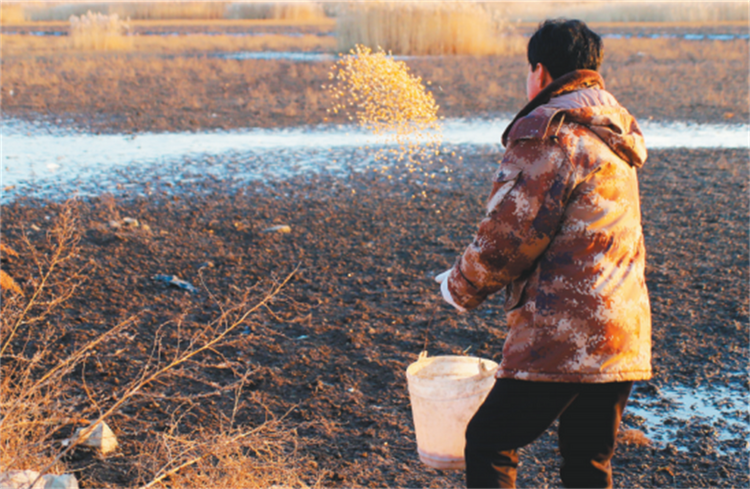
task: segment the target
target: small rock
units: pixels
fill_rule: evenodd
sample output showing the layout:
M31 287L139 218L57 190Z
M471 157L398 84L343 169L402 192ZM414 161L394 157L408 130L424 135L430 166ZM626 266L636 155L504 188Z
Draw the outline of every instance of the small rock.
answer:
M160 274L153 277L154 280L164 282L168 284L182 289L187 290L193 293L197 293L198 289L194 286L188 282L177 277L173 275L162 275Z
M268 233L274 232L283 233L291 233L291 227L288 225L277 225L265 229L261 232Z
M139 227L139 222L137 219L126 217L127 218L123 218L123 224L130 227Z
M0 489L19 489L23 488L36 489L43 489L45 486L45 481L41 479L36 482L33 486L29 486L40 476L38 472L30 470L16 470L14 471L10 471L0 474Z
M112 431L106 423L100 422L82 443L82 445L99 449L102 454L107 454L113 451L117 448L118 444L116 437ZM76 430L73 440L75 439L87 428L80 428Z
M46 475L42 477L45 482L44 489L79 489L79 485L75 476L71 474L65 474L61 475Z
M109 223L109 225L111 228L118 229L122 226L121 223L115 220L110 220Z
M34 484L33 489L79 489L79 486L76 478L73 474L56 475L48 474L39 478L39 472L27 470L21 471L11 471L0 474L0 489L32 489L30 486L34 481L38 481Z

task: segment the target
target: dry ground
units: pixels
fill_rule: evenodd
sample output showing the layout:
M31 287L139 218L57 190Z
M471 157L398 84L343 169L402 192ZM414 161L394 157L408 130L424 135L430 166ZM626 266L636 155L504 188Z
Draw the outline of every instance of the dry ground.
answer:
M219 303L236 302L247 288L262 288L300 267L280 298L250 318L225 346L206 353L155 384L113 416L111 424L122 441L121 451L105 460L81 450L66 461L87 486L132 487L145 460L144 445L160 433L220 430L234 410L237 382L245 378L235 425L248 428L293 409L285 421L295 427L303 479L332 487L460 487L461 473L441 473L421 466L416 453L403 371L425 346L432 355L469 353L498 360L505 332L500 296L471 314L458 315L440 301L432 275L450 266L472 235L498 154L466 154L453 182L438 181L425 199L412 199L413 184L360 173L349 177L305 176L270 184L201 179L175 186L132 173L132 189L120 195L94 198L80 203L81 261L91 264L90 278L74 299L50 319L66 332L58 344L61 354L134 313L141 313L135 327L109 344L70 377L71 395L81 391L83 377L103 406L115 400L148 359L155 339L161 334L164 357L218 314ZM653 305L655 378L637 388L652 395L668 385L731 385L740 392L748 392L731 373L742 371L747 355L747 199L747 151L654 151L641 173L644 227L649 255L647 275ZM697 419L684 426L679 451L672 445L621 445L615 463L617 483L624 487L734 487L747 485L747 452L741 449L745 432L732 441L721 441L715 426ZM22 199L3 207L3 239L24 255L23 232L39 244L60 206L52 202ZM534 487L559 486L554 429L524 451L521 485ZM174 274L202 288L196 295L153 280L158 274ZM6 268L25 287L31 286L31 271L15 259ZM107 223L127 217L139 219L142 227L114 229ZM262 233L272 224L290 224L290 234ZM649 430L641 419L626 416L625 427ZM87 407L86 395L70 399Z
M331 63L251 60L229 60L212 57L216 52L271 50L334 51L335 40L322 31L297 37L275 35L235 37L222 36L136 37L133 50L122 52L76 52L65 49L66 38L3 35L2 115L63 123L98 132L174 131L319 124L326 120L329 103L320 87L326 82ZM605 61L602 70L608 89L640 119L673 120L704 122L740 122L748 120L748 41L695 41L667 39L605 39ZM491 116L498 113L514 113L524 105L525 57L460 57L412 58L407 62L414 72L433 83L433 92L444 117Z

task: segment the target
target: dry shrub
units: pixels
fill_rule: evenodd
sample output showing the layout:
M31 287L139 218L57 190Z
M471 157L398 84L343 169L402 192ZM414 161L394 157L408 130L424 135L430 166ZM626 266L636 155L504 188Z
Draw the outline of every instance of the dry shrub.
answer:
M389 52L407 55L436 55L459 54L486 55L493 54L511 55L523 52L525 45L523 38L513 33L510 26L497 17L493 18L485 9L476 3L453 2L411 2L372 2L352 3L341 11L337 20L336 34L340 51L347 51L359 44L374 48L380 47Z
M144 455L138 460L139 476L146 487L168 486L172 488L217 487L265 488L272 487L309 487L302 476L312 464L298 452L298 436L296 431L285 426L282 420L267 421L254 429L246 431L235 429L218 434L202 432L186 435L180 435L173 432L161 433L153 440L145 444L140 452ZM311 481L313 486L318 486L320 481Z
M16 3L2 3L0 6L0 25L4 25L22 23L26 20L26 14L23 5Z
M68 204L61 212L55 225L48 234L46 250L37 249L28 238L24 239L26 264L32 271L32 291L28 300L19 296L4 297L0 312L0 414L0 467L11 469L37 469L48 465L53 472L60 472L65 468L55 459L56 453L53 441L64 427L75 424L80 415L61 383L62 379L98 345L118 329L108 332L67 356L60 356L60 339L67 331L48 319L55 310L68 301L85 279L84 270L75 264L78 250L78 231L74 205Z
M621 431L618 435L618 442L626 445L640 447L645 447L651 445L651 441L643 431L635 429L630 429Z
M308 1L298 1L296 2L237 2L233 3L226 8L225 17L231 19L266 19L285 20L301 22L314 22L327 18L326 14L323 7L320 3Z
M539 22L549 18L563 17L580 19L589 22L697 22L748 21L748 8L746 2L689 2L679 1L643 2L613 2L606 0L593 1L521 2L491 2L487 4L489 9L512 21Z
M126 49L131 46L131 42L127 35L129 28L127 21L121 21L117 14L107 15L88 11L86 15L70 17L70 29L71 47L78 49L102 50L121 49Z
M225 344L232 332L279 293L295 272L277 284L254 305L249 304L251 290L247 291L239 303L220 305L221 315L178 344L169 346L157 335L151 357L139 374L116 394L94 394L100 387L82 385L83 393L69 377L73 370L135 323L136 315L99 334L87 334L90 339L68 352L62 339L69 331L55 320L55 311L68 302L86 279L86 265L80 266L79 226L75 204L71 202L63 206L41 250L28 237L22 238L26 249L20 253L31 270L29 299L18 296L4 297L0 311L0 470L34 470L42 474L67 472L63 459L101 422L109 418L137 395L146 393L147 387L179 367ZM241 430L234 427L235 412L226 429L216 433L174 434L154 435L141 458L154 469L147 478L157 485L159 476L168 475L174 485L189 487L267 487L270 483L288 486L306 486L300 475L304 459L296 451L296 433L282 425L282 420L271 419L254 429ZM78 425L89 425L75 438L62 445L61 439ZM120 350L108 358L116 363L132 361ZM235 411L240 405L242 378L236 392Z

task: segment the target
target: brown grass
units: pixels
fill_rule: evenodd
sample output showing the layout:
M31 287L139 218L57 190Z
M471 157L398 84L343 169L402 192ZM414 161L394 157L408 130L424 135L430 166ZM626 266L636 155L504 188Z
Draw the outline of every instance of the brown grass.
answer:
M198 35L172 36L133 36L127 38L127 51L146 54L167 53L191 53L219 51L223 52L242 51L317 51L332 52L335 48L335 42L332 38L324 36L308 35L297 37L270 34L263 36L242 36ZM3 57L58 54L63 51L76 46L70 39L53 37L9 35L0 35Z
M244 431L232 429L217 434L201 430L189 435L182 435L175 429L159 434L144 444L142 454L138 462L143 488L167 485L172 488L221 487L265 488L274 486L289 487L310 487L300 475L310 469L310 461L300 453L297 432L285 425L283 420L272 419L252 430ZM313 487L319 486L319 481L312 481Z
M317 2L303 1L297 1L295 2L236 2L227 6L224 15L225 18L237 19L270 19L311 22L318 21L327 17L322 4Z
M716 108L715 119L727 118L736 123L747 117L747 103L741 105L740 100L748 98L747 75L743 79L737 75L743 70L747 73L749 52L747 40L694 42L669 39L605 39L605 61L601 70L608 89L617 96L619 100L637 111L642 97L659 97L662 103L648 108L651 112L648 116L659 120L668 106L684 108L688 112L700 113Z
M0 25L16 24L25 22L26 16L23 6L19 4L10 4L3 2L5 3L0 4Z
M67 21L71 15L81 16L90 11L107 15L112 14L119 14L122 18L141 19L200 19L205 20L223 18L228 2L188 1L184 2L154 1L152 2L46 2L30 3L24 6L26 17L32 21Z
M721 53L720 58L728 62L739 62L748 58L748 42L743 40L725 41L703 41L699 42L666 38L653 39L641 38L632 38L630 39L605 39L605 61L610 64L627 63L633 56L644 57L660 61L675 63L680 61L703 60L709 60Z
M678 1L642 2L629 2L602 0L591 0L584 2L578 1L536 2L493 2L488 4L490 9L510 21L539 22L545 19L561 17L582 19L586 22L647 22L651 23L662 22L697 22L748 21L748 10L746 2L688 2Z
M186 19L204 20L231 19L280 19L298 21L315 21L326 17L323 7L320 3L305 1L279 2L170 1L152 1L146 2L53 2L29 4L10 4L9 15L13 15L13 22L22 21L26 18L36 22L65 21L72 15L80 16L89 11L108 15L117 14L122 18L129 18L133 20L163 20Z
M88 11L84 16L70 16L69 46L74 49L95 50L108 50L129 49L132 39L128 37L129 25L116 14L105 15Z
M160 56L117 54L76 56L71 54L4 61L3 88L4 111L12 107L27 107L35 111L58 105L67 113L76 113L87 107L107 111L114 110L121 117L131 118L138 125L147 124L154 130L170 130L177 123L187 123L189 127L199 120L209 120L221 127L231 114L239 113L248 121L276 120L282 123L298 117L308 111L320 114L319 122L325 117L326 103L320 85L327 81L328 64L287 62L241 61L187 57L164 58ZM212 111L221 117L210 118ZM159 111L168 108L168 114ZM15 90L11 98L9 90Z
M201 57L160 56L164 54L199 53L207 48L225 51L240 49L266 49L293 50L294 46L315 50L333 50L331 37L307 36L300 38L279 37L186 36L175 38L140 36L129 53L67 53L62 39L7 35L2 37L2 109L4 115L35 117L46 114L56 117L80 114L81 124L95 130L137 131L192 130L322 123L328 103L322 84L328 84L329 63L297 63L289 61L240 61ZM747 99L748 45L746 41L693 41L674 39L605 39L605 58L602 71L608 89L639 118L676 119L705 122L740 121L748 117ZM407 63L414 74L432 82L430 89L444 117L458 117L516 111L524 105L525 56L414 58ZM102 123L91 114L102 114ZM344 117L333 122L347 122Z
M412 2L376 2L352 3L338 15L336 32L339 50L346 52L358 45L363 45L374 49L379 48L395 54L422 55L466 54L482 55L495 54L511 55L522 52L525 46L522 38L503 28L482 8L475 4L459 2Z

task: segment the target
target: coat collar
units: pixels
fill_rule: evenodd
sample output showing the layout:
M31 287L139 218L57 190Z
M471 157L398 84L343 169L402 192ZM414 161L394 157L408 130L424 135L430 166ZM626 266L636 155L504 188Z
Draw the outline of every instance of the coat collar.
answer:
M505 147L508 143L508 137L512 128L517 121L531 113L533 110L547 103L553 98L562 94L586 88L597 88L604 89L604 81L598 72L590 70L577 70L568 73L554 80L548 85L516 115L512 122L507 127L502 136L502 142Z

